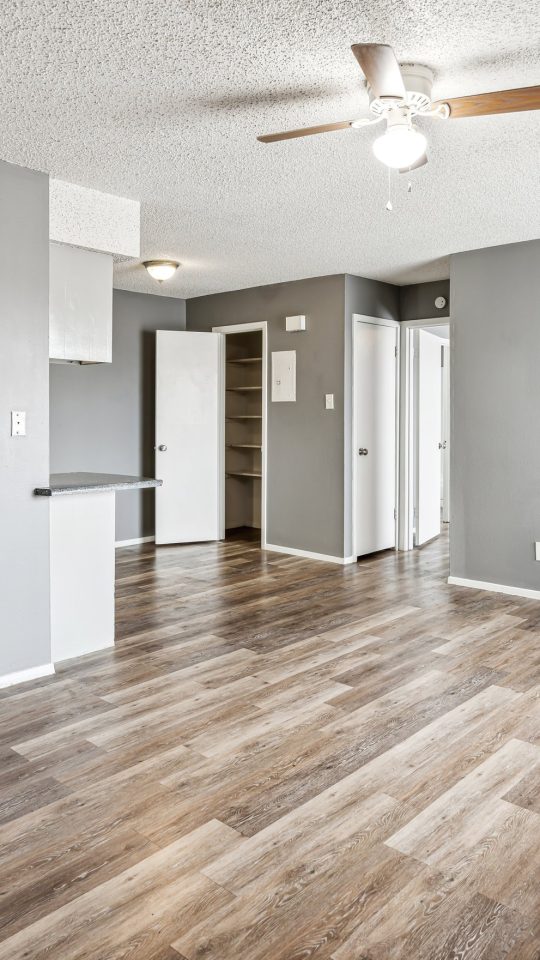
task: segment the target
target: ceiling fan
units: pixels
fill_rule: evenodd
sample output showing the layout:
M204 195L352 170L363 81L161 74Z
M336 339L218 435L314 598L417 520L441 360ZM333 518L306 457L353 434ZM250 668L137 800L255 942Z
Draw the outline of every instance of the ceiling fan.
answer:
M386 131L372 143L375 156L387 166L406 173L427 163L426 138L413 124L413 117L433 117L443 119L453 119L540 109L540 86L535 86L454 98L432 102L431 97L433 74L427 67L414 64L400 66L391 46L384 44L354 44L351 48L367 80L371 117L325 124L261 136L257 138L260 142L269 143L350 128L358 128L386 121Z

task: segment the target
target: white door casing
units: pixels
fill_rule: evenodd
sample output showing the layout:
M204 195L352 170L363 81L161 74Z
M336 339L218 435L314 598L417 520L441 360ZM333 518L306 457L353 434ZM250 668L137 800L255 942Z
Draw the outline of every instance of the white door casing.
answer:
M217 333L182 331L156 331L156 365L155 476L163 480L163 486L156 489L156 544L218 540L224 536L222 502L223 447L222 434L223 389L222 372L222 336Z
M354 520L354 550L356 557L396 546L396 517L397 397L397 355L398 333L397 326L365 322L355 322L353 342L354 384L353 416L355 425L353 456L355 460Z
M442 487L443 491L442 504L442 520L445 524L450 522L450 347L446 342L443 347L442 392L442 441L443 445L442 454Z
M415 544L420 545L439 535L441 531L441 506L440 502L441 466L442 402L441 358L442 342L440 338L423 330L417 330L415 334L415 420L416 455L415 486L416 528Z

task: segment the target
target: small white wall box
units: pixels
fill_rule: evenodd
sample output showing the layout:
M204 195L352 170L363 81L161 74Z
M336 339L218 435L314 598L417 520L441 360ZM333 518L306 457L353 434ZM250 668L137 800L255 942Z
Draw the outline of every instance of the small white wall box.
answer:
M272 402L292 402L296 401L296 351L281 351L277 352L272 352Z
M306 315L298 315L296 316L286 317L286 331L291 332L301 331L306 330Z

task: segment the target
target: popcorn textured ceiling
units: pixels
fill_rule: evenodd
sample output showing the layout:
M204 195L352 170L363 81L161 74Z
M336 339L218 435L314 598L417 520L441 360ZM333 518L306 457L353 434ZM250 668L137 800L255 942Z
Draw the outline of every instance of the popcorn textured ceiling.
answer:
M448 255L455 251L531 239L539 235L540 196L538 175L540 112L444 122L420 121L428 138L430 163L412 175L413 192L407 195L407 177L391 176L393 214L385 211L389 174L372 156L371 143L380 128L341 132L271 145L257 143L256 134L367 114L367 94L349 44L364 41L392 43L399 61L424 63L435 71L434 98L536 84L540 79L540 22L534 2L494 0L487 7L472 0L357 3L350 0L143 0L19 0L0 6L0 154L3 159L48 172L54 177L141 201L141 259L170 256L184 265L171 282L159 288L138 263L118 262L115 267L116 287L183 297L310 276L348 272L404 284L448 276Z

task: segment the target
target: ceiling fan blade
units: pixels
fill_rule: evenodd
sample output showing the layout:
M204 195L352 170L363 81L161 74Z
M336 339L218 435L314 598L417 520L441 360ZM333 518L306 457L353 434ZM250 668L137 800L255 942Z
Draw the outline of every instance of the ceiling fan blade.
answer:
M342 121L338 122L325 124L265 135L258 136L257 140L263 143L269 143L330 132L350 128L353 121Z
M427 164L428 160L427 153L424 153L415 163L410 166L398 169L399 174L408 173L421 167Z
M447 103L450 110L450 119L488 115L492 115L540 109L540 86L526 87L448 99L438 101L431 106L436 107Z
M405 98L406 92L399 65L391 46L384 44L354 44L351 48L364 74L375 97L385 100L400 100Z

